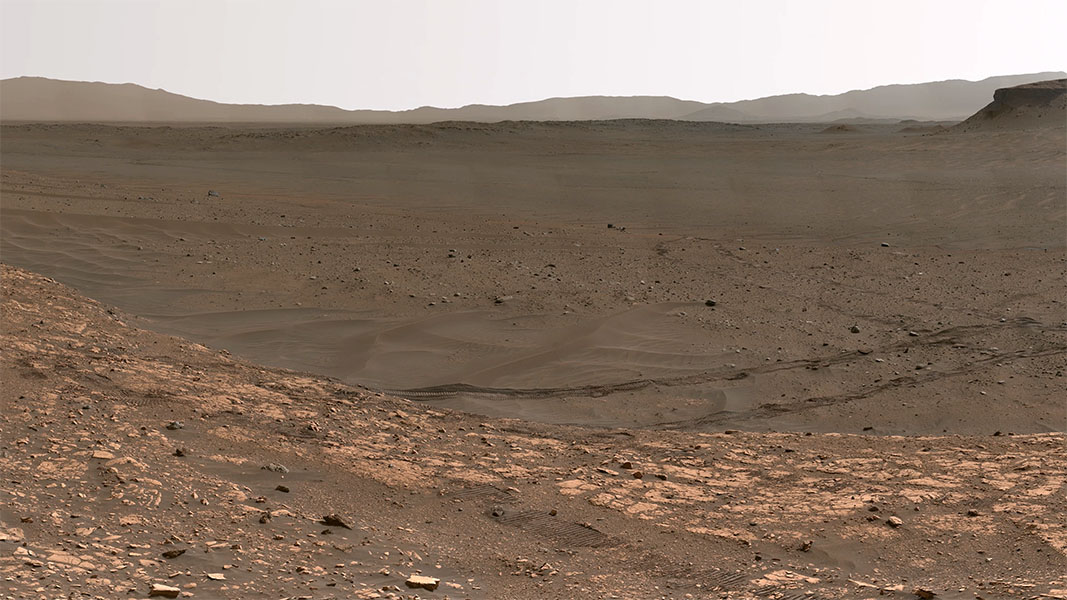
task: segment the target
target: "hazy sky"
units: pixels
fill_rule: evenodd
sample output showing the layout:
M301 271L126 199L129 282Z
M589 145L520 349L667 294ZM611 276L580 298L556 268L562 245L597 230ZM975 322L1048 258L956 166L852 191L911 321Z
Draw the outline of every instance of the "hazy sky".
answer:
M229 102L272 103L305 102L356 108L404 109L425 105L449 107L473 103L502 104L557 96L602 95L666 95L702 101L729 101L789 92L836 93L879 85L1057 70L1067 68L1067 1L833 0L632 1L624 0L377 0L371 1L185 0L0 0L0 78L34 75L65 79L136 83L191 96Z

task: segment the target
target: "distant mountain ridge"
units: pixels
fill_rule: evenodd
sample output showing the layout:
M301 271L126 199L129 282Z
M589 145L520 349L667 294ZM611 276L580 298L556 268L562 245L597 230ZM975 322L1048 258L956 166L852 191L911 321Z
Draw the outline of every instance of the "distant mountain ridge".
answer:
M66 81L35 77L19 77L0 81L0 121L150 123L154 122L340 124L429 123L443 121L499 122L504 121L571 121L625 119L664 119L742 123L789 122L856 122L894 120L962 121L985 106L996 89L1067 77L1067 72L1047 72L1033 74L992 77L977 82L958 80L902 85L891 85L833 95L790 94L726 103L706 103L661 96L553 98L504 106L472 105L451 109L425 107L404 111L347 110L336 107L304 104L272 105L226 104L128 84Z
M841 114L847 119L904 119L937 121L963 120L984 106L997 89L1064 77L1058 71L1034 74L992 77L976 82L957 80L904 85L890 85L826 96L815 96L807 94L791 94L715 105L684 117L688 120L719 120L717 111L723 107L749 115L752 121L779 121L783 120L823 122L836 120L833 116Z

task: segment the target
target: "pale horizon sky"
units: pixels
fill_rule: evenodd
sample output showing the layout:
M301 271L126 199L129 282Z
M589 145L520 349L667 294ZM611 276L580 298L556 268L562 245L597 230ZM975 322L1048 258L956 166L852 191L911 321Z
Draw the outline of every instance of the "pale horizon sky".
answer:
M1061 29L1067 18L1067 1L1025 0L1016 2L909 0L889 2L756 0L735 2L596 0L392 0L388 1L174 0L0 0L0 78L26 76L136 84L220 102L269 104L310 103L353 109L408 109L426 105L506 104L555 97L598 95L661 95L706 102L730 101L796 92L832 94L884 85L1063 70L1067 64L1067 43Z

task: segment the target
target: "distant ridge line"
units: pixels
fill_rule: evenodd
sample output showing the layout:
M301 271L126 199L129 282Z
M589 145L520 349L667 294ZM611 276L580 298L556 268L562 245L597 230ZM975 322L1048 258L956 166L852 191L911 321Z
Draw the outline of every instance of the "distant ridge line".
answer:
M384 124L424 124L448 121L495 123L505 121L579 121L632 119L652 119L749 124L776 122L815 122L858 123L908 120L929 121L962 121L986 105L996 89L1067 77L1063 71L1029 74L992 77L979 81L952 80L915 84L895 84L831 95L790 94L726 103L707 103L664 96L594 96L548 99L501 106L473 104L458 108L423 107L404 111L354 110L311 104L258 105L254 104L229 104L195 98L129 83L119 84L57 80L39 77L20 77L0 80L0 121L12 122L187 123Z

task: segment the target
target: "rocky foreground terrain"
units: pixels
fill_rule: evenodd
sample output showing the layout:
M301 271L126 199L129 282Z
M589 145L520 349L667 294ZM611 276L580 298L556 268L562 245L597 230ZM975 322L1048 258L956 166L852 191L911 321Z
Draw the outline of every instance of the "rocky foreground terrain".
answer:
M0 597L7 598L740 598L1067 598L1067 455L1062 434L915 437L784 433L703 433L577 428L477 417L382 395L322 377L260 367L196 344L130 327L127 316L37 274L3 267L3 345L0 426Z

